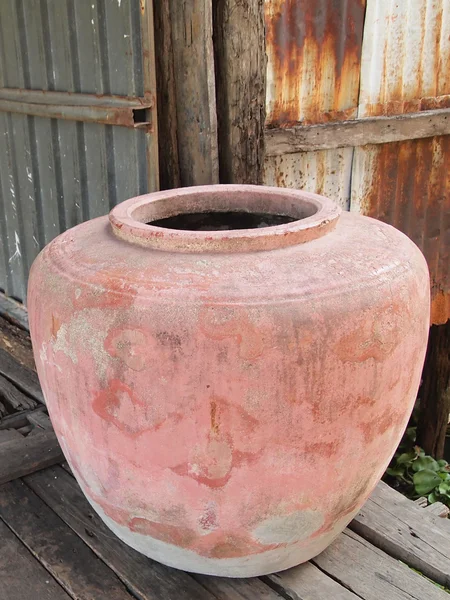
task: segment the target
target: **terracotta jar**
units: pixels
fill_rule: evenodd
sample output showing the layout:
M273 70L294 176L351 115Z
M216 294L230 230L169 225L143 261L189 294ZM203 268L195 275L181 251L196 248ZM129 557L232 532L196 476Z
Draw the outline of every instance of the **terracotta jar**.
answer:
M343 212L327 198L294 190L248 186L208 186L149 194L123 202L105 216L82 224L60 235L42 251L32 267L29 289L29 318L37 367L51 418L65 455L88 500L110 529L129 545L159 562L190 571L227 576L254 576L285 569L317 555L342 531L364 502L384 472L407 424L419 385L429 326L429 285L426 261L414 243L393 227L360 215Z

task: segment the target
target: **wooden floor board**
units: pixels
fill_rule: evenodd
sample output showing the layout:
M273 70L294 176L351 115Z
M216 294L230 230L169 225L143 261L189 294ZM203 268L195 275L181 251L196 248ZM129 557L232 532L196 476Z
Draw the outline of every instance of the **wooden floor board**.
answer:
M1 375L14 384L27 395L44 404L44 399L37 374L18 362L7 352L2 348L0 348L0 375Z
M331 600L358 600L360 597L347 589L313 564L309 562L285 571L271 575L266 578L269 583L286 598L290 600L325 600L329 598Z
M20 479L0 486L0 517L30 551L45 567L59 583L73 598L87 600L132 600L132 597L118 578L66 524L27 486Z
M412 570L406 565L388 555L351 531L346 530L322 553L312 560L314 564L364 600L448 600L448 594L430 581Z
M350 525L351 529L392 556L404 562L438 583L450 588L450 520L437 517L427 512L385 484L380 483L360 512Z
M0 600L70 600L70 597L36 559L32 555L1 519L0 522Z
M149 559L121 542L103 523L90 506L74 478L61 467L52 467L28 476L24 479L28 486L78 534L84 541L119 577L134 594L140 598L152 600L213 600L214 596L188 574L165 566Z

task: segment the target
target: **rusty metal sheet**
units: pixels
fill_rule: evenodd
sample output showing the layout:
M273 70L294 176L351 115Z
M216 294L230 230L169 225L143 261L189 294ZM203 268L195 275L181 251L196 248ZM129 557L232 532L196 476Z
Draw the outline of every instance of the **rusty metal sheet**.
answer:
M364 37L361 64L361 84L359 112L360 117L404 113L450 106L450 2L446 0L368 0L364 29Z
M369 145L355 149L352 183L351 209L391 224L405 233L419 246L424 253L430 268L432 300L432 322L436 324L443 323L450 317L450 177L448 167L450 163L450 135L431 138L378 145Z
M265 0L266 37L268 61L267 76L267 126L273 127L288 126L301 122L315 123L352 118L356 116L358 100L362 38L365 8L365 0Z
M353 148L334 149L273 156L267 156L265 165L264 184L274 186L301 189L311 192L321 194L333 199L344 209L348 209L350 202L350 179L352 163Z

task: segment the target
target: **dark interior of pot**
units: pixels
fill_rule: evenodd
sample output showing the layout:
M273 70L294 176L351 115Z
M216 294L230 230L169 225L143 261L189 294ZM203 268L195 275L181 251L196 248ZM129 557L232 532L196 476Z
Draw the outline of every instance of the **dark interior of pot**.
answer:
M183 213L165 218L154 220L147 223L149 225L165 228L178 230L197 231L215 231L264 228L289 223L299 219L290 216L260 212L230 211L221 211L215 212L207 212Z

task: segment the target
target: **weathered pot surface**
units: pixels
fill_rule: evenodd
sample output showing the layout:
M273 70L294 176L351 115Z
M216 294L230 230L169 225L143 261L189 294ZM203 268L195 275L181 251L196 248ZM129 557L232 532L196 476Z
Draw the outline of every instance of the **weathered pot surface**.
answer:
M251 186L207 186L145 195L119 204L109 215L80 225L59 236L43 250L33 265L29 285L29 318L37 367L52 421L68 462L89 501L111 530L129 545L159 562L190 571L228 576L254 576L289 568L318 554L343 530L376 485L398 444L413 407L423 364L429 325L429 274L422 254L408 238L390 226L356 214L343 213L328 199L299 191ZM160 221L175 215L213 211L252 213L279 215L274 226L235 230L201 231L165 228L177 221ZM177 225L194 227L195 218L180 218ZM229 215L215 215L216 222L234 220Z

